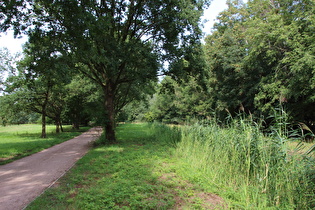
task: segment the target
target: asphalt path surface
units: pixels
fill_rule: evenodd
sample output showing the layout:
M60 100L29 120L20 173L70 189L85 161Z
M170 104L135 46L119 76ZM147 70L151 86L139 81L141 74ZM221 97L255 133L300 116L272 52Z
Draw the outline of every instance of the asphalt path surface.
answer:
M67 172L91 147L91 143L101 135L102 131L101 127L96 127L72 139L44 150L40 152L5 165L0 166L0 210L17 210L25 208L25 207Z

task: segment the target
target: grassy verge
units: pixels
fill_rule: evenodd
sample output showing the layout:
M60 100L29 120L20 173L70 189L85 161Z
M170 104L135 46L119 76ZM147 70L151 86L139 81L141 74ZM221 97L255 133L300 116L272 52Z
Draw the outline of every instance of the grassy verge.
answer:
M175 150L174 146L180 138L180 133L177 128L170 128L162 125L152 126L145 124L126 124L118 127L118 132L119 144L107 146L98 147L90 151L86 156L79 160L76 166L54 186L48 190L40 197L31 204L27 209L137 209L210 209L215 207L222 208L222 199L212 194L189 182L178 175L178 160L174 154Z
M71 126L64 126L65 132L58 134L55 133L55 126L51 125L47 125L47 138L45 139L40 138L41 129L41 125L29 124L24 125L11 125L13 126L0 127L0 165L8 163L20 158L24 157L65 141L79 135L84 131L88 130L87 126L79 130L81 131L75 131L71 129Z

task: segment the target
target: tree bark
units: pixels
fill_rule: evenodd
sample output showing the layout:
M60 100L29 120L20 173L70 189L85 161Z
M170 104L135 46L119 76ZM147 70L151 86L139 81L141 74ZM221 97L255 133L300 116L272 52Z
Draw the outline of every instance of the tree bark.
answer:
M76 129L79 130L80 126L80 115L78 110L76 110L74 114L71 116L73 116L72 129Z
M115 101L114 94L114 90L112 86L112 85L109 84L104 87L105 93L105 109L106 113L105 120L105 136L107 141L112 144L117 142L115 134L115 108L114 99Z
M47 107L49 96L49 88L50 90L49 86L48 89L46 93L45 94L45 99L42 105L41 104L42 111L41 109L42 117L42 131L41 138L45 138L47 137L46 134L46 121L47 111Z
M61 119L59 123L61 132L64 132L62 125Z
M58 119L55 120L56 129L56 133L60 133L60 124Z
M41 138L46 138L46 105L43 105L42 108L42 129Z
M62 123L61 122L61 118L59 114L57 114L55 118L56 132L56 133L60 133L60 131L63 132Z

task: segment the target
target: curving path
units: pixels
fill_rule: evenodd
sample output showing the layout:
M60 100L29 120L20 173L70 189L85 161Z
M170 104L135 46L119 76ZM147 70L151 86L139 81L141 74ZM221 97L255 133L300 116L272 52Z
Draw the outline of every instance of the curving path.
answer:
M49 187L69 170L75 163L78 160L89 150L91 144L90 143L99 137L102 132L101 127L95 127L77 137L32 155L2 166L0 166L0 210L18 210L24 208L47 188Z

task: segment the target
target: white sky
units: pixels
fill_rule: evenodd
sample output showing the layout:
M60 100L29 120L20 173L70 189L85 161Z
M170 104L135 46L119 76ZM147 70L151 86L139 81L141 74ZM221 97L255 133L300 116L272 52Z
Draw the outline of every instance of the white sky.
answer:
M204 23L204 28L203 30L206 35L211 33L212 27L218 14L225 9L227 9L226 0L213 0L210 5L209 9L204 12L204 19L209 21L206 23ZM11 32L6 33L8 34L0 34L0 48L6 47L7 48L13 53L22 52L22 46L27 40L26 36L20 39L14 39L13 37L13 33ZM245 3L248 0L244 0Z

